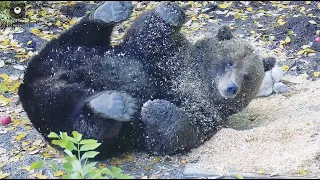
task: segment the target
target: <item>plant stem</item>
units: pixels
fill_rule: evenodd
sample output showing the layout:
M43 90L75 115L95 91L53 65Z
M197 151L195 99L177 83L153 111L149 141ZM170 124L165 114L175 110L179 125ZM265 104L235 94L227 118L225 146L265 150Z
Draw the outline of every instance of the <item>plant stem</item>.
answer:
M77 144L78 157L80 164L81 168L80 173L81 179L83 179L82 170L81 160L80 153L80 146L78 142Z

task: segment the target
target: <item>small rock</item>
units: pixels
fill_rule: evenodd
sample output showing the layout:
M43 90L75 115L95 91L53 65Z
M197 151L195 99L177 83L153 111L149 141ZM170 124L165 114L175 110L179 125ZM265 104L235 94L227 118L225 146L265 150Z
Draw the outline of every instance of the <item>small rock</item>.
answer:
M26 68L24 66L20 65L14 65L13 68L21 70L24 70Z
M0 154L5 154L7 151L5 148L0 147Z
M274 84L273 91L278 94L282 94L290 91L290 88L281 82L278 82Z
M5 64L6 63L2 60L0 60L0 67L3 67Z

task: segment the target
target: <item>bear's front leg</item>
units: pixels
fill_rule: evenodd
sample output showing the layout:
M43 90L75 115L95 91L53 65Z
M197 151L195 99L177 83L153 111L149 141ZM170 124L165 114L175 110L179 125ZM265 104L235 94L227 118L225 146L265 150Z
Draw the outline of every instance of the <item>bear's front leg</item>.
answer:
M147 152L158 155L173 154L186 151L193 147L198 141L198 134L196 126L192 126L190 123L190 120L186 112L180 109L176 106L168 101L162 100L157 99L152 101L150 100L144 104L141 112L141 116L142 120L145 125L145 140Z
M139 114L138 109L137 101L127 93L118 91L108 90L89 96L84 102L84 107L80 106L74 110L71 117L72 121L71 123L73 127L72 128L83 134L86 138L94 138L98 140L110 140L116 138L119 134L124 123L136 119Z

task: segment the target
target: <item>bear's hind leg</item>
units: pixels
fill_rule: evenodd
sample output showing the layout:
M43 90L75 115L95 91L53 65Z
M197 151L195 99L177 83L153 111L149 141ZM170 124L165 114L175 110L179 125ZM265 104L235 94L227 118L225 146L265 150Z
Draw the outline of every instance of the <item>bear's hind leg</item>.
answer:
M185 19L185 15L182 8L180 8L176 3L170 2L166 2L166 1L164 2L160 2L155 9L155 10L163 20L170 24L171 26L178 27L182 27L183 24Z
M127 1L123 2L119 1L107 1L101 3L88 15L83 18L80 22L76 24L58 38L61 45L74 46L84 46L92 48L94 47L103 48L110 48L110 40L113 29L116 23L120 23L130 17L133 7L131 3Z
M132 12L133 7L132 2L128 1L107 1L99 4L88 17L89 20L98 20L102 21L106 23L113 23L113 24L121 22L129 18Z
M155 9L153 9L142 14L134 21L130 28L128 28L124 37L124 41L122 45L125 50L137 56L141 59L143 58L149 63L153 63L155 64L159 61L163 61L163 57L170 56L177 51L177 49L180 45L179 31L183 24L185 20L185 14L182 8L179 7L176 3L170 2L160 2Z
M94 113L101 116L102 117L124 122L130 121L138 110L138 107L136 99L132 98L131 96L124 92L112 91L104 91L104 92L94 95L88 99L85 101L87 101L87 105L92 111Z

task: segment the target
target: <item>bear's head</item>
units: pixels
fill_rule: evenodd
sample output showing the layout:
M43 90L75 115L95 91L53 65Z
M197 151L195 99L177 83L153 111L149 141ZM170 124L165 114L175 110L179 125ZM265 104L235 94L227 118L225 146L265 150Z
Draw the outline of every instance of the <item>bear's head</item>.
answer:
M204 72L202 75L209 86L211 86L212 95L214 102L220 105L227 104L232 108L238 109L235 105L241 107L246 106L257 94L263 80L265 72L271 69L275 64L275 58L267 58L263 59L255 50L253 46L248 42L242 39L235 37L228 26L223 26L218 29L218 34L214 37L206 38L199 41L195 44L195 58L198 64L202 66L200 72Z

